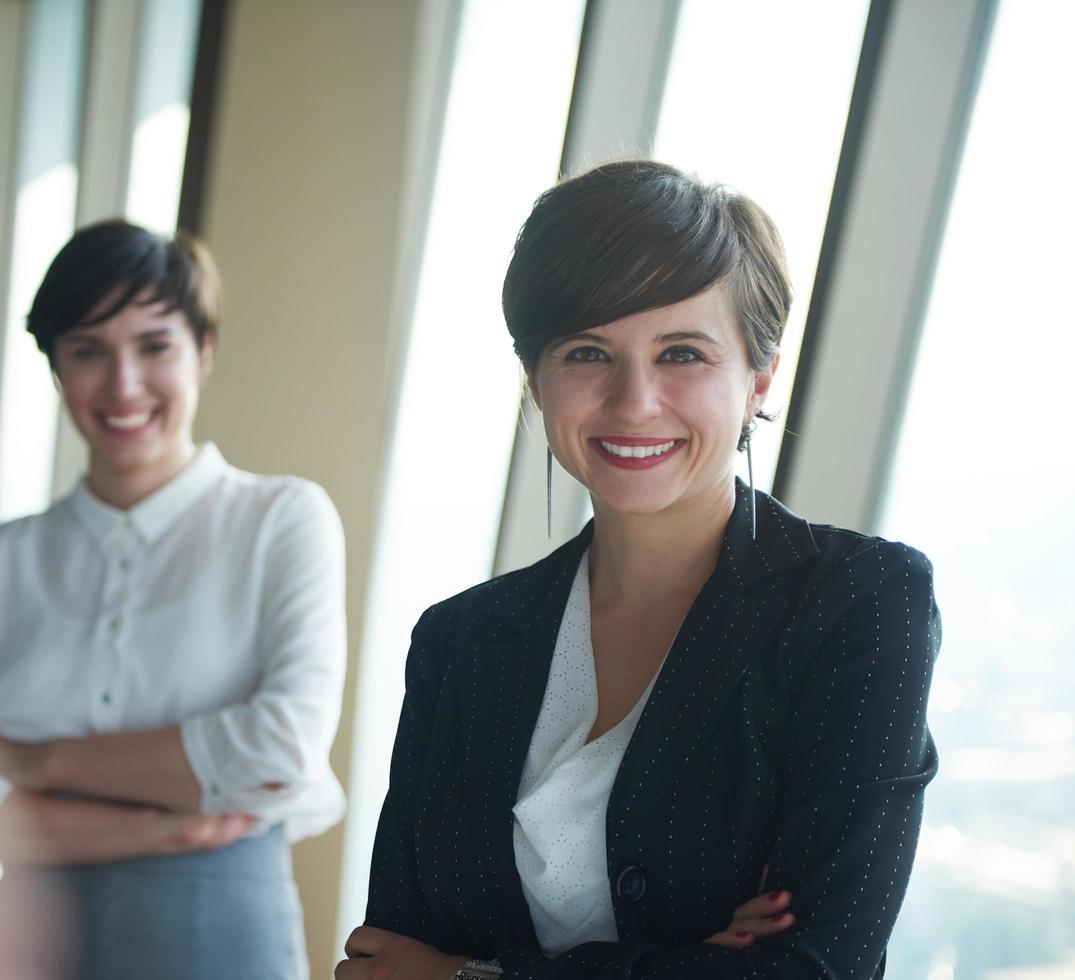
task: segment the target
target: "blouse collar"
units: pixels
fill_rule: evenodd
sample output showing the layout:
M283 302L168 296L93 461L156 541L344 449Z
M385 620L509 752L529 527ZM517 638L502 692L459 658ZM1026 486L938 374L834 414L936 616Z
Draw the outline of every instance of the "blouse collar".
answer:
M79 521L98 543L107 548L118 536L134 534L142 544L152 544L159 538L210 489L224 473L228 465L215 445L210 442L204 444L184 469L163 486L127 510L116 508L100 500L88 487L84 478L77 484L69 499Z

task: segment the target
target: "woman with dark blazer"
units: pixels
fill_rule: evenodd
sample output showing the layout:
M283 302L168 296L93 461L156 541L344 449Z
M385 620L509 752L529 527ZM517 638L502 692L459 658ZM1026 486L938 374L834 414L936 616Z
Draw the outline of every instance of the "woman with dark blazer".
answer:
M352 933L336 977L441 980L452 978L871 978L883 976L885 950L911 871L926 785L937 769L926 721L926 694L941 633L927 558L908 546L806 521L733 477L735 451L746 450L777 363L790 297L780 237L764 212L745 197L659 164L634 161L604 166L557 186L540 198L520 234L503 289L506 318L556 458L591 494L595 517L579 536L536 565L485 583L429 609L415 628L390 784L376 839L366 924Z

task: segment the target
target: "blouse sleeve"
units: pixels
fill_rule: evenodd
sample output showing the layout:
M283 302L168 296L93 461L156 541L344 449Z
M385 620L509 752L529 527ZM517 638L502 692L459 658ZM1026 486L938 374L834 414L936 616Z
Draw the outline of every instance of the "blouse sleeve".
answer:
M181 727L182 744L203 792L203 812L242 811L270 824L285 819L302 823L303 836L320 832L340 819L344 797L328 766L328 754L338 723L346 657L343 531L337 514L326 493L317 485L298 480L277 509L265 553L264 583L260 626L262 670L257 689L248 700L184 722ZM310 814L311 796L306 792L314 782L320 785Z
M499 953L505 980L610 980L616 978L695 980L729 980L752 977L851 980L876 976L909 879L921 820L924 789L936 771L935 751L926 726L926 704L933 663L940 641L940 621L933 594L931 568L925 556L905 546L874 540L859 545L818 588L789 651L796 688L783 775L783 800L765 888L792 891L796 926L740 951L702 944L677 949L617 943L590 943L548 960L529 950L505 949Z

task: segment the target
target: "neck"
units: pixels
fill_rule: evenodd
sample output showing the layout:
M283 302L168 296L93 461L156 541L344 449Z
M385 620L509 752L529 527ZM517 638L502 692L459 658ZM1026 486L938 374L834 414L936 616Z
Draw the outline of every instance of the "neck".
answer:
M680 504L673 510L651 515L626 514L605 510L595 501L594 535L590 548L589 568L591 597L594 603L606 606L629 604L637 609L665 597L682 594L691 599L713 571L722 540L735 504L735 487L733 481L713 494Z
M91 458L86 478L86 485L100 501L121 510L127 510L165 485L185 469L197 452L193 442L189 442L178 451L164 459L156 460L151 464L137 468L119 470L98 459Z

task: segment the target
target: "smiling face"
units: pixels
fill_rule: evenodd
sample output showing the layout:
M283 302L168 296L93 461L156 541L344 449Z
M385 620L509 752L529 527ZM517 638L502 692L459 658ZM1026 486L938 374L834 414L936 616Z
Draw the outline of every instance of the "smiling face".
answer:
M199 344L181 311L165 312L163 303L144 305L145 293L110 318L96 325L74 328L58 337L55 347L55 367L71 419L88 444L90 455L89 485L107 502L124 507L157 489L181 471L194 454L192 428L200 393L212 363L212 341Z
M734 460L740 433L763 404L778 357L763 372L752 371L732 305L722 286L716 286L679 303L629 316L609 324L554 341L542 352L530 382L543 416L550 447L560 464L590 491L596 513L605 509L630 514L651 514L731 500L734 492Z

